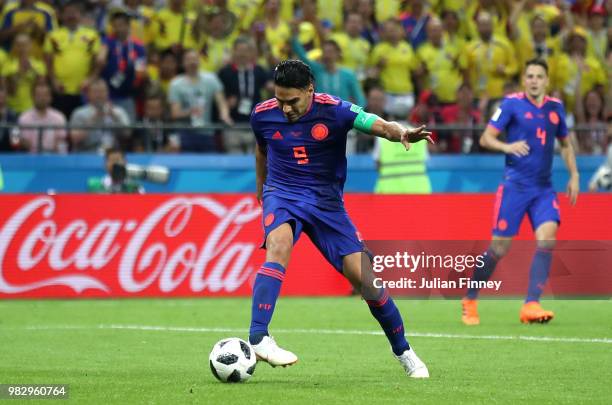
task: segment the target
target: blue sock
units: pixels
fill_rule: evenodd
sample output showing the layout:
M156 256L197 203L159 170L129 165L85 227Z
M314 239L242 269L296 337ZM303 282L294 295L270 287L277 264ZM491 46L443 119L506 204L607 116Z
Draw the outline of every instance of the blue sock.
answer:
M393 352L398 356L410 348L404 334L404 330L403 321L399 312L393 300L389 296L386 290L382 290L379 300L366 300L369 307L370 311L379 323L384 331L391 345Z
M476 267L473 273L471 281L487 281L490 277L495 269L499 259L495 255L491 250L487 250L483 255L483 259L484 265L481 267ZM470 299L476 299L478 295L479 288L468 288L466 297Z
M268 335L268 326L272 317L277 299L279 295L285 271L284 267L278 263L272 262L265 262L259 270L256 276L253 288L252 301L252 315L249 334L249 340L251 344L258 344L264 337Z
M525 302L531 302L533 301L538 302L542 293L545 284L548 278L550 270L552 257L552 249L538 248L537 249L532 262L530 271L528 292Z

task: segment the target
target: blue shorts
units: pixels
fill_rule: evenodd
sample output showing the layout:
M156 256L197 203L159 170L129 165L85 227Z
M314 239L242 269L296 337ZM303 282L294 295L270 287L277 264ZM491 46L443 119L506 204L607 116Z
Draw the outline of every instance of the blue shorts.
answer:
M314 244L332 266L341 273L343 257L356 252L364 252L365 249L358 232L344 209L334 211L322 209L306 202L290 200L268 194L264 197L263 206L263 213L262 217L264 230L264 242L262 247L265 247L265 242L269 233L284 223L289 223L293 230L293 244L297 243L302 232L306 233Z
M493 235L497 236L508 237L515 236L518 232L524 215L527 214L531 223L532 228L534 231L542 224L546 222L553 221L560 224L560 214L559 205L556 193L552 187L522 187L517 185L501 184L497 191L494 212Z

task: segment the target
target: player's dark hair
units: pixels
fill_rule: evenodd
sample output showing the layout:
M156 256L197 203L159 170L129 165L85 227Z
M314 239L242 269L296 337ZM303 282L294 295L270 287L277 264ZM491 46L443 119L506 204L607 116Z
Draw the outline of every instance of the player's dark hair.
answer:
M525 63L525 70L530 66L534 65L539 66L541 66L545 71L548 76L548 65L546 61L542 59L536 58L534 58L529 60Z
M279 63L274 70L274 83L278 86L288 88L306 89L309 85L314 83L314 77L309 66L300 60L286 60Z

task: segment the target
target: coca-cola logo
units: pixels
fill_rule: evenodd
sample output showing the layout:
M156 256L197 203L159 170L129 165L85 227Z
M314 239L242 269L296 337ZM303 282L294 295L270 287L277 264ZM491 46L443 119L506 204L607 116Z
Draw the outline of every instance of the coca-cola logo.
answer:
M237 237L245 226L256 224L262 210L253 198L243 197L228 207L216 200L205 196L177 197L166 200L150 211L143 220L125 218L111 218L112 214L91 220L86 209L76 213L68 220L58 221L55 217L58 202L51 196L33 198L16 210L6 221L0 231L0 293L17 294L53 286L66 286L78 294L90 289L109 294L116 293L108 280L114 280L123 293L137 293L153 287L163 293L170 293L182 285L188 285L190 292L221 291L232 292L244 284L255 271L249 261L258 245L252 239ZM110 271L116 272L115 277L101 277ZM202 229L193 230L193 223L200 225ZM32 280L32 273L41 274Z

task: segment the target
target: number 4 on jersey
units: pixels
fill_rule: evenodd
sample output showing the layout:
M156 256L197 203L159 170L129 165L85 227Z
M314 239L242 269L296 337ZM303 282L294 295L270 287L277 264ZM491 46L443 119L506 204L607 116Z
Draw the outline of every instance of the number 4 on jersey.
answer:
M541 129L542 128L538 127L536 133L536 137L541 140L541 145L545 145L546 141L546 131Z

